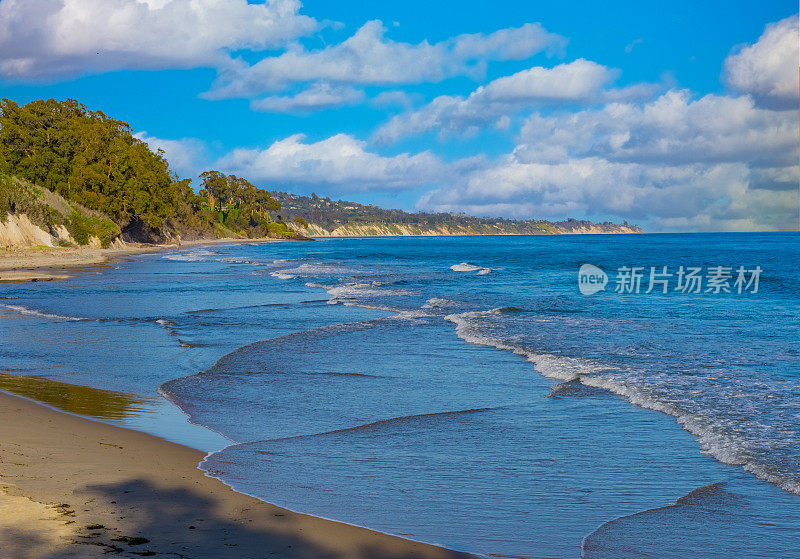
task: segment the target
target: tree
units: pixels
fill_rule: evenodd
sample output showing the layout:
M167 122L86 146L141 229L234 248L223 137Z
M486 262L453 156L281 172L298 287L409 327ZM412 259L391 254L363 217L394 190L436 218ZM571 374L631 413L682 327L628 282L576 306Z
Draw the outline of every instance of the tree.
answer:
M161 229L167 219L175 217L175 177L171 172L162 151L153 153L144 142L134 137L128 124L108 117L99 111L91 111L76 101L37 100L21 106L4 98L0 103L0 171L15 175L59 193L66 198L107 214L123 227L136 222L150 229Z

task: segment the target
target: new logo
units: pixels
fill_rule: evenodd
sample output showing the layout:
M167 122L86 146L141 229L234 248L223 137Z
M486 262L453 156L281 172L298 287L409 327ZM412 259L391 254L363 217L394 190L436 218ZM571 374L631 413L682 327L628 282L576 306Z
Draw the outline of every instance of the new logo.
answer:
M578 285L580 292L584 295L591 295L599 291L604 290L609 278L604 271L598 267L591 264L583 264L580 268L578 274Z

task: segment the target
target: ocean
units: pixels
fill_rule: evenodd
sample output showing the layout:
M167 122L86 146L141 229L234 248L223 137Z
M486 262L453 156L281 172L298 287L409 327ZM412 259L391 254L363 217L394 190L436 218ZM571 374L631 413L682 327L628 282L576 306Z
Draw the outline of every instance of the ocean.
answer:
M800 233L319 239L308 243L250 243L191 247L132 257L60 282L0 285L0 387L75 413L141 430L209 452L200 468L237 490L287 508L491 557L677 558L800 557L800 277ZM77 386L70 389L44 390L41 378Z

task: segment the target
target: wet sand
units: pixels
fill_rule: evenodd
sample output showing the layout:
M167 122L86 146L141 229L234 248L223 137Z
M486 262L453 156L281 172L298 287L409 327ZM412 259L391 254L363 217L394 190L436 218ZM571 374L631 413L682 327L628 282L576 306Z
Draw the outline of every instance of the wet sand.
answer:
M205 239L190 241L184 241L179 244L151 245L130 243L126 246L118 248L56 247L43 247L19 249L0 249L0 283L30 282L59 280L73 277L82 271L131 255L192 246L212 244L229 244L257 242L284 242L284 239Z
M152 246L133 246L125 248L110 248L104 249L47 247L10 250L6 249L0 249L0 282L25 282L48 281L66 279L75 275L83 269L88 269L128 255L159 250L166 247Z
M310 558L465 558L469 555L287 510L235 492L217 480L205 476L196 466L204 455L199 451L141 433L50 409L26 399L0 392L0 527L0 556L20 558L93 557L109 556L136 557L167 554L186 558L259 557Z

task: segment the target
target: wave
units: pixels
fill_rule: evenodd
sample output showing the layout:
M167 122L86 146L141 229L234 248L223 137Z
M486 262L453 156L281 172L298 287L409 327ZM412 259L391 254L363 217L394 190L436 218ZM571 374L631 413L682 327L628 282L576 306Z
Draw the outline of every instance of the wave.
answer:
M476 265L466 262L461 262L463 263L452 265L450 269L457 272L477 272L477 275L485 275L490 273L494 271L493 269Z
M712 522L730 523L730 517L725 513L741 506L743 497L727 490L725 482L716 482L696 488L671 504L621 516L604 523L584 538L581 543L581 559L590 559L596 557L629 557L684 556L683 551L688 551L697 545L691 538L703 535L701 528ZM686 531L694 525L694 530Z
M438 297L434 297L427 300L425 304L423 304L421 308L426 309L430 309L447 308L453 306L457 304L456 302L448 299Z
M90 321L90 318L77 317L44 312L20 305L12 305L2 304L0 306L14 312L24 315L46 318L57 320L74 321Z
M448 315L444 318L455 324L457 335L466 342L510 351L527 359L542 376L563 382L578 382L592 388L604 390L622 397L636 406L660 412L673 417L682 428L696 437L702 452L709 454L722 463L739 466L763 480L774 484L789 492L800 495L800 479L797 475L780 471L773 465L757 457L759 453L748 446L747 442L734 434L723 421L695 412L689 411L670 401L650 386L615 375L619 371L587 358L577 358L547 353L541 353L509 340L487 334L481 324L498 320L506 312L507 306L486 311L476 311Z
M460 410L455 410L417 414L413 414L389 418L350 427L322 432L270 439L241 443L241 446L245 446L272 442L305 439L309 438L370 430L398 423L420 420L425 420L446 417L483 413L500 409L502 407L485 407Z
M608 394L608 391L588 386L580 381L581 380L577 378L572 380L559 383L555 385L545 397L546 398L580 397L595 396Z
M327 293L336 299L349 299L361 297L409 296L414 294L411 290L389 289L381 289L386 283L374 282L367 283L353 282L335 286L331 286L326 289Z
M360 269L331 264L321 263L303 263L296 267L283 269L272 272L271 275L280 279L292 279L302 277L339 277L361 273Z
M215 259L215 261L222 263L240 264L244 264L261 265L268 264L265 261L251 258L243 257L224 257Z
M394 285L391 283L374 281L369 283L363 282L353 282L335 285L323 284L312 282L304 283L308 287L322 289L331 297L325 302L330 305L340 304L347 306L394 313L398 314L397 318L415 318L428 315L420 310L414 309L402 308L371 301L370 299L378 299L382 297L401 297L414 295L414 291L398 289L381 289L382 286Z
M190 262L197 261L205 261L210 259L207 257L213 256L218 253L204 249L196 249L183 253L176 253L163 255L162 259L166 260Z

